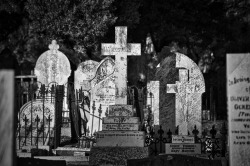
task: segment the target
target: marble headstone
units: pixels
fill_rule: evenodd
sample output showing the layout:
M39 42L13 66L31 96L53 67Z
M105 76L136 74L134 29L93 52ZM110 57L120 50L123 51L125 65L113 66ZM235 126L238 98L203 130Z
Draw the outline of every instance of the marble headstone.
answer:
M1 138L0 145L0 165L3 166L13 166L14 156L14 127L14 71L8 70L0 70L0 134Z
M91 81L91 98L90 103L91 115L87 125L90 130L91 135L92 134L96 131L97 131L101 130L102 126L102 117L105 117L106 110L108 109L109 105L114 105L115 103L115 90L114 69L115 63L114 65L114 60L111 58L104 58L99 64L96 68L96 72L94 77ZM95 110L93 110L93 102L95 102ZM100 107L101 111L100 113L99 109Z
M59 85L63 85L68 82L68 78L71 74L71 70L70 63L68 59L62 52L57 49L59 49L59 45L57 44L55 40L53 40L51 45L50 43L49 48L51 50L49 50L43 53L38 59L36 63L35 69L35 74L37 77L37 81L41 82L43 84L47 85L52 82L56 82Z
M250 118L250 112L249 114L250 108L250 54L227 54L227 72L228 106L228 113L229 135L229 147L230 165L235 166L250 165L250 122L249 124Z
M170 131L174 131L178 125L180 135L188 135L188 132L191 133L195 125L200 132L201 130L201 110L202 100L201 96L205 91L205 84L203 76L198 66L189 58L183 54L175 53L175 55L168 56L161 62L160 66L157 70L155 80L160 80L160 98L159 105L160 109L159 116L160 117L159 121L162 126L167 126L172 130Z

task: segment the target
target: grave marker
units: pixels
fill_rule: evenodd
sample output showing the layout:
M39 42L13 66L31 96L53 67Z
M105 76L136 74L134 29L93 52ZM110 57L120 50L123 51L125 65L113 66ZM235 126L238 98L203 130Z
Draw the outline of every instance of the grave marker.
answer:
M161 120L161 116L171 119L166 122L169 123L173 123L179 127L179 135L188 135L188 132L191 133L195 125L200 132L201 130L201 96L205 91L205 84L203 76L199 68L191 59L184 55L179 53L175 53L175 55L165 58L157 72L157 78L160 78L160 84L165 84L166 88L165 93L171 93L175 94L175 101L169 100L168 101L161 91L161 86L160 89L160 109L168 109L169 111L166 116L164 115L160 115L160 122ZM178 81L174 84L169 83L169 80L172 81L175 79L175 74L178 74ZM161 101L165 98L168 102ZM171 108L174 104L174 108L169 109L170 106ZM171 131L176 129L171 127ZM171 126L171 124L166 124L167 126ZM175 62L175 66L170 66L174 64ZM169 65L165 64L171 64Z
M249 123L250 119L250 112L249 114L250 108L250 54L227 54L227 71L228 105L228 112L229 134L229 147L230 165L233 166L250 165L250 127Z
M133 158L140 158L143 156L148 156L149 152L148 147L144 147L145 141L145 131L138 131L140 123L128 123L136 120L134 119L126 120L125 123L121 123L122 119L121 117L132 117L134 114L132 105L127 105L127 55L140 55L141 51L140 48L140 44L127 44L127 27L116 27L115 38L115 44L102 44L102 55L115 55L115 93L116 91L115 100L115 105L109 105L109 111L105 114L109 117L102 121L104 130L113 130L111 131L101 131L97 132L96 146L91 149L90 158L90 165L98 165L107 164L102 161L109 161L115 165L120 165L122 160L122 165L126 165L126 160ZM121 151L118 153L115 151Z
M0 70L0 134L1 138L0 145L0 165L3 166L13 166L14 156L14 71L8 70Z
M127 56L130 55L136 56L141 54L141 45L139 44L133 44L127 43L127 27L115 27L115 43L113 44L110 43L102 44L102 55L115 55L115 75L116 95L116 104L127 104Z
M36 63L35 69L35 74L37 77L37 81L41 82L43 84L47 85L52 82L56 82L57 84L62 85L66 84L68 81L68 77L70 76L71 70L70 63L68 59L63 53L58 50L60 48L59 47L54 39L51 44L49 46L49 50L43 53L38 59Z
M101 130L102 126L101 119L102 121L102 117L105 117L105 113L107 108L111 105L115 104L115 83L113 74L114 72L114 65L115 67L114 61L112 58L106 57L108 58L103 59L96 68L95 75L93 79L91 81L91 103L90 101L91 116L92 116L88 122L88 127L92 133L90 133L92 136L93 132ZM96 110L93 110L93 102L95 102L95 106Z

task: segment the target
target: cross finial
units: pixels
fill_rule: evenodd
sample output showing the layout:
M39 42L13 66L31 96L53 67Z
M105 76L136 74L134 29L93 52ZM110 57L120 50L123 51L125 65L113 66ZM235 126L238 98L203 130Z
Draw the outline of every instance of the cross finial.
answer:
M52 40L52 42L49 46L49 49L53 52L51 53L56 53L59 48L59 46L56 41L57 40Z

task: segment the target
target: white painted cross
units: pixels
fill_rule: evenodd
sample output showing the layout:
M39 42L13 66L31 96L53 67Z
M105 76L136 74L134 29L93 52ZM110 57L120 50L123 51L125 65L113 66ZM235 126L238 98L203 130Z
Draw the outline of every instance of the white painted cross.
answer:
M179 135L188 135L188 126L187 128L188 122L188 114L189 104L188 104L190 99L189 94L194 93L195 93L195 86L194 84L190 84L188 80L188 70L186 69L179 69L179 81L176 81L176 84L167 84L167 93L176 93L176 104L175 102L176 108L176 118L177 124L179 127ZM181 119L179 118L184 117ZM181 123L178 122L181 121Z
M115 27L115 43L108 43L102 44L102 55L115 55L115 74L116 94L116 99L115 104L127 104L127 57L128 55L132 55L136 56L137 55L141 55L141 44L135 44L127 43L127 27Z

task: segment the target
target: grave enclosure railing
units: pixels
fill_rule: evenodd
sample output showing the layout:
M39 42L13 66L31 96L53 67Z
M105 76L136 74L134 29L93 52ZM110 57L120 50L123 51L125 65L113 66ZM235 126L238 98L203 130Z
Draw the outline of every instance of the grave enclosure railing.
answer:
M225 157L227 154L227 131L225 123L224 123L221 129L219 135L214 125L212 127L209 131L208 129L202 131L200 138L199 135L198 137L199 133L195 125L191 135L195 137L195 143L200 143L201 145L201 154L205 154L209 157L208 158L212 159L216 157ZM157 155L165 152L165 143L172 143L172 137L173 133L169 129L166 134L164 134L165 132L162 128L162 126L159 126L159 129L156 134L152 126L147 125L144 129L145 129L146 135L145 142L145 146L151 147L150 148L152 154L150 155ZM174 132L175 135L177 135L178 131L178 126ZM165 137L163 136L166 135Z
M20 82L16 82L16 106L18 114L17 133L16 132L17 148L19 149L23 146L29 145L38 147L38 141L42 145L51 144L51 139L54 134L53 132L52 115L51 110L46 107L46 102L48 102L55 106L56 100L55 101L56 92L56 88L57 84L53 82L46 86L39 83L40 82L31 84L27 87L23 86ZM35 106L38 102L40 106Z

